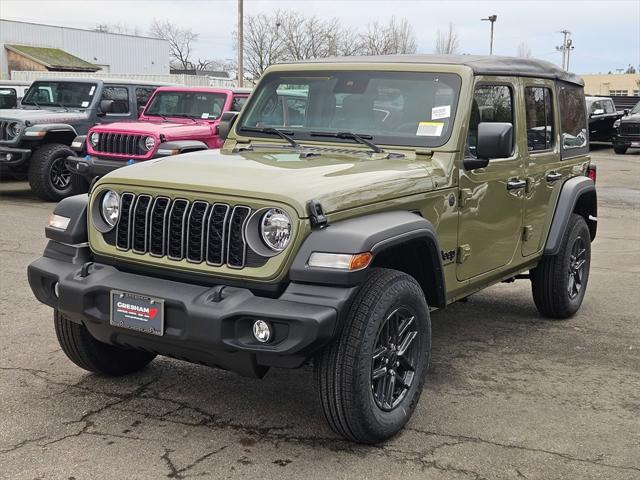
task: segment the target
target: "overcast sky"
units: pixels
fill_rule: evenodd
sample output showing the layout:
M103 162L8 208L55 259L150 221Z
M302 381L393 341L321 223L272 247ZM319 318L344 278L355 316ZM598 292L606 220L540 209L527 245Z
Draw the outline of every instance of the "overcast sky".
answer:
M451 21L459 35L462 53L487 54L489 49L489 23L479 19L492 14L499 16L495 25L494 53L500 55L516 55L519 42L527 43L532 52L532 56L561 64L561 54L554 49L563 40L559 30L570 29L575 49L571 55L571 70L580 73L604 73L633 64L637 69L640 62L640 0L611 0L589 1L553 0L520 1L516 0L468 1L384 0L245 0L245 15L284 9L295 10L325 18L336 17L356 30L365 28L367 23L374 20L385 21L391 15L408 18L415 30L419 53L432 53L436 29L445 29ZM192 28L200 36L196 46L195 57L223 59L233 57L232 36L237 20L237 0L0 0L0 14L1 18L91 29L98 23L125 23L146 32L153 18L169 19L175 23Z

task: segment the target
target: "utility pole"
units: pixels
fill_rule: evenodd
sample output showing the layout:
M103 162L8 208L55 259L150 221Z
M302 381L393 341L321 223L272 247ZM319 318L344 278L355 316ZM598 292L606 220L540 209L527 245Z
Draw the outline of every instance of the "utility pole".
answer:
M563 44L560 46L556 46L556 50L562 52L562 68L565 70L569 70L570 53L574 48L571 38L570 39L571 32L567 30L563 30L559 32L563 34Z
M493 48L494 28L494 23L495 23L497 19L497 15L491 15L486 18L482 18L481 20L483 21L487 21L491 22L490 39L490 55L494 54L493 53Z
M243 60L243 0L238 0L238 46L237 44L238 52L238 86L241 87L243 86L244 75Z

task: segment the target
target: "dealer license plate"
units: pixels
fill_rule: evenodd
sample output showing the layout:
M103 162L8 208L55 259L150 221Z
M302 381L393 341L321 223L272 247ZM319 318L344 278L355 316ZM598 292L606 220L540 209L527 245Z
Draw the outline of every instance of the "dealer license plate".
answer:
M160 299L116 290L111 290L111 308L110 325L130 329L154 335L162 336L164 332L164 300Z

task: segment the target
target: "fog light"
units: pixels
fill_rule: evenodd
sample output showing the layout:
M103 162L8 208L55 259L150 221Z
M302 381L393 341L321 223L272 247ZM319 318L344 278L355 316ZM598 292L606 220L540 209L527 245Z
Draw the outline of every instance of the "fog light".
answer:
M6 160L9 161L13 160L13 154L11 153L7 153L6 156Z
M53 291L56 297L59 298L59 283L57 282L55 282L53 286Z
M268 342L271 338L272 334L270 325L266 322L262 320L256 320L253 325L253 335L259 342L264 343Z

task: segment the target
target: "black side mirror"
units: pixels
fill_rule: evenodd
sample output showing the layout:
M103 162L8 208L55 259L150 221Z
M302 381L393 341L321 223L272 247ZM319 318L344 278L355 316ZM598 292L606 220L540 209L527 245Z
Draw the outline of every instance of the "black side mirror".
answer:
M114 100L104 99L100 101L98 113L99 115L103 115L111 113L113 113Z
M513 125L510 123L494 122L481 122L478 126L478 133L476 151L476 158L468 158L463 161L466 170L472 170L486 167L491 159L507 158L511 156L513 149Z
M218 135L221 140L226 140L238 116L238 112L228 111L222 114L218 127Z

